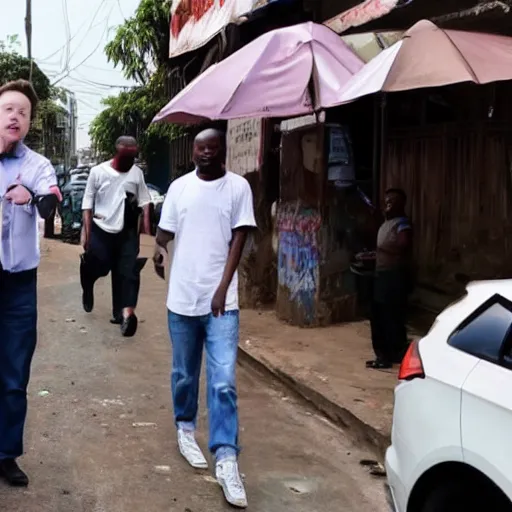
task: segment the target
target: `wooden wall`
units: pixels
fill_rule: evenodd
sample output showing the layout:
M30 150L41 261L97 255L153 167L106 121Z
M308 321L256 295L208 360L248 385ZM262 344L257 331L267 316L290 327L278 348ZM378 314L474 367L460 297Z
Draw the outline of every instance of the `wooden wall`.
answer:
M401 106L390 104L388 130L386 138L384 166L381 176L382 191L389 187L402 187L408 195L408 208L414 224L415 240L415 253L420 284L449 295L458 294L464 287L463 280L512 277L512 120L509 96L512 89L508 83L494 87L462 87L448 89L443 98L445 108L440 118L447 117L449 122L426 122L431 106L418 98L428 99L428 93L418 93L412 97L403 97ZM410 99L418 108L407 108L408 127L396 115L398 109L403 113L405 104ZM418 123L414 126L414 112L418 112Z

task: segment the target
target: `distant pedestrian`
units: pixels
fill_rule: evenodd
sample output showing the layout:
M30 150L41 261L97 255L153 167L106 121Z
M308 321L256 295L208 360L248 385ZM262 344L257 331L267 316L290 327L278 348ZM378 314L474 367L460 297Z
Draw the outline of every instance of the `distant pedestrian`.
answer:
M80 272L83 294L82 298L84 310L90 313L94 307L94 286L97 280L111 272L113 312L112 323L121 325L122 336L131 337L136 333L138 322L135 312L140 288L140 273L145 263L145 259L138 259L140 247L140 214L144 213L144 231L150 234L150 211L149 206L151 199L142 170L134 164L138 151L137 141L132 137L125 136L118 139L114 158L91 169L82 203L83 215L83 244L85 252L81 259Z
M406 198L405 192L400 189L393 188L386 191L384 202L385 221L380 228L377 238L376 259L376 269L371 317L371 331L373 348L377 359L367 362L367 367L377 369L391 368L394 363L399 363L404 355L407 347L407 340L406 321L408 297L412 289L413 282L412 261L412 224L405 214Z
M226 500L232 505L242 508L247 507L247 497L238 467L238 413L235 375L239 335L239 319L237 270L248 234L256 226L250 185L245 179L224 169L225 144L223 134L215 130L205 130L197 136L194 143L195 171L172 182L164 203L156 240L155 265L158 272L162 273L169 241L174 240L174 250L167 303L169 327L173 350L172 389L179 448L185 459L195 468L207 469L207 462L195 439L202 354L205 348L207 369L207 388L210 436L209 447L216 460L216 477L223 489Z
M29 482L27 475L20 469L16 461L23 453L23 438L27 407L27 393L31 364L37 341L37 271L40 261L37 210L44 219L52 216L61 197L54 169L47 159L26 147L23 142L28 132L38 101L36 93L29 82L21 80L0 87L0 476L13 486L27 486Z

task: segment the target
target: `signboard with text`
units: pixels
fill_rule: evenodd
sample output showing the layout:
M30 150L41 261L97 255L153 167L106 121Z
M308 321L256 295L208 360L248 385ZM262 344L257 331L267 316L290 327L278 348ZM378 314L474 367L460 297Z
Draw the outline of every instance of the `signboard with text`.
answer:
M226 169L232 172L243 176L249 173L258 171L261 164L261 159L263 136L263 120L261 119L241 119L228 121Z

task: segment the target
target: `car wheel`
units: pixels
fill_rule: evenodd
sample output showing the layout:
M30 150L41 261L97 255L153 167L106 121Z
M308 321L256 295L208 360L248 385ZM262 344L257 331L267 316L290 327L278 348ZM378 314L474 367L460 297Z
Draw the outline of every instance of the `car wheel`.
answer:
M466 512L483 512L489 510L496 512L510 512L512 509L512 505L492 490L486 492L485 487L477 487L477 491L472 490L467 483L457 482L450 482L439 487L430 493L419 510L422 512L452 512L460 510Z

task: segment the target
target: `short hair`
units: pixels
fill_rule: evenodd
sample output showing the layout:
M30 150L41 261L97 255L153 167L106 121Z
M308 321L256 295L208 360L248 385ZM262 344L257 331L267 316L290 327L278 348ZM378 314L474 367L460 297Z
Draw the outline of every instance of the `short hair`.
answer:
M28 80L18 79L20 80L11 81L1 86L0 87L0 97L4 94L8 92L17 92L22 94L27 97L31 104L31 117L34 118L39 101L37 94L32 84Z
M391 194L395 194L401 197L405 204L407 201L407 196L404 190L399 188L388 188L385 193L386 195Z

